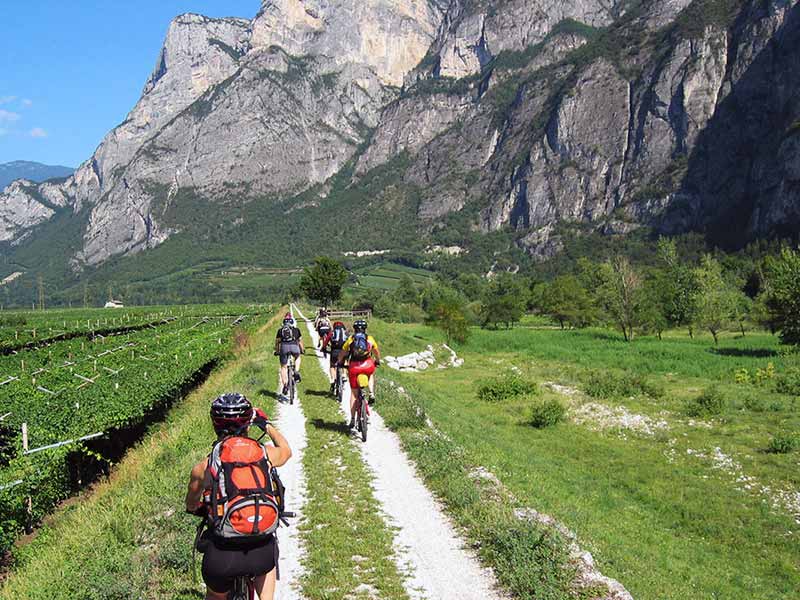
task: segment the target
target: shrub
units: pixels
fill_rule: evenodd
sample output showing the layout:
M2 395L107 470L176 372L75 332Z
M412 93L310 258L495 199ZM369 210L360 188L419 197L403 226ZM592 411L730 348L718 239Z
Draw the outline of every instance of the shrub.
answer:
M767 451L771 453L784 454L792 452L800 447L800 433L784 431L774 435L768 444Z
M775 377L775 389L780 393L791 395L800 396L800 368L793 368Z
M538 386L534 383L512 374L506 376L491 378L480 382L477 392L478 399L486 402L499 402L525 394L535 394L538 390Z
M767 406L765 402L761 396L757 395L747 395L744 399L744 407L748 410L754 412L764 412L767 410Z
M536 401L531 408L530 415L530 423L533 427L542 428L552 426L562 421L567 410L559 400L553 398L549 398Z
M742 368L735 371L734 378L735 383L740 384L750 384L751 380L749 372L746 368Z
M606 398L644 394L654 398L662 398L665 394L665 387L659 382L651 382L635 374L628 372L620 374L610 371L590 371L584 378L584 389L587 394L595 398Z
M720 390L715 386L704 391L697 397L686 402L686 412L688 416L697 417L721 414L725 408L726 401Z

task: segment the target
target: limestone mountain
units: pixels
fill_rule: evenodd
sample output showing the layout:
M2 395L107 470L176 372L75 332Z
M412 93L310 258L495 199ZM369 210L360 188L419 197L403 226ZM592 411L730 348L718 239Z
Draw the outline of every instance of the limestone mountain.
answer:
M175 18L142 96L125 121L107 135L91 158L63 183L15 182L0 195L0 237L12 262L39 256L43 238L57 232L73 273L154 248L193 247L185 254L222 256L231 247L262 262L282 264L317 251L366 250L452 242L480 232L506 231L517 249L538 258L558 251L562 226L571 224L610 234L622 234L643 226L669 232L701 230L735 245L760 236L797 232L800 220L800 8L794 0L267 0L254 19L212 19L190 14ZM364 222L363 248L321 232L333 212ZM276 229L265 245L264 230Z

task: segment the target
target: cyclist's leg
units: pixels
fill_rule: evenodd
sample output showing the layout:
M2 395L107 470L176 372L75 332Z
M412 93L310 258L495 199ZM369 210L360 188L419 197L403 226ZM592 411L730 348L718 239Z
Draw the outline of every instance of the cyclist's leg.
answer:
M276 586L276 570L274 567L270 572L255 579L255 589L258 594L259 600L273 600Z
M279 356L279 371L281 387L285 387L288 383L288 360L289 354L285 352L283 344L280 349Z
M295 370L298 374L300 372L301 362L302 355L298 352L295 357Z

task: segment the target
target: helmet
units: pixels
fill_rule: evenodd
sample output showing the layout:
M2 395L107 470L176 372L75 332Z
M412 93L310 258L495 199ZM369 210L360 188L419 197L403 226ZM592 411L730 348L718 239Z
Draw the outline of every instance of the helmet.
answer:
M251 422L254 414L253 407L250 401L242 394L233 392L223 394L218 397L212 402L210 412L211 417L214 428L217 433L227 432L230 433L237 433L248 426Z
M344 328L346 327L344 323L340 321L337 321L333 323L333 327L334 329L339 328Z
M364 319L359 319L354 322L353 327L356 332L365 332L367 329L367 323Z
M319 310L319 316L322 317L326 317L327 315L327 313L326 309L322 308L320 309Z

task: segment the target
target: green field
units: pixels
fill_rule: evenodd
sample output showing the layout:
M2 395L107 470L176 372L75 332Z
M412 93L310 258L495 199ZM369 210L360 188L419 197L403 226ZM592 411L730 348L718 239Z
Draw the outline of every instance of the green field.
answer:
M400 284L401 278L405 275L409 276L416 285L423 286L431 282L434 274L430 271L389 262L355 269L354 273L357 277L357 282L349 287L348 291L355 291L363 289L395 290Z
M467 362L460 368L405 374L384 370L381 375L403 385L436 425L467 451L470 462L491 469L523 505L551 514L577 532L581 545L593 553L603 573L620 580L636 598L667 599L720 598L793 598L800 587L800 558L797 454L774 454L766 451L773 433L800 430L797 396L775 392L775 381L785 376L797 362L797 355L782 354L775 338L766 334L726 335L716 350L709 335L690 339L685 332L673 332L662 341L645 337L629 345L607 330L562 331L550 328L522 328L508 331L473 330L473 337L457 351ZM439 332L420 325L396 325L374 321L371 328L386 354L403 354L443 340ZM492 375L508 378L514 373L539 384L540 393L493 404L476 399L478 382ZM571 415L589 415L580 425L572 418L552 428L537 429L527 424L532 403L539 398L556 398L571 408ZM693 418L687 415L687 404L711 386L717 386L726 402L721 414ZM600 372L600 380L639 382L652 396L642 392L602 393L591 373ZM767 371L770 362L776 374L760 384L735 382L736 370ZM602 407L649 425L649 432L627 426L595 410ZM555 392L545 383L564 385ZM592 398L584 390L604 396Z

